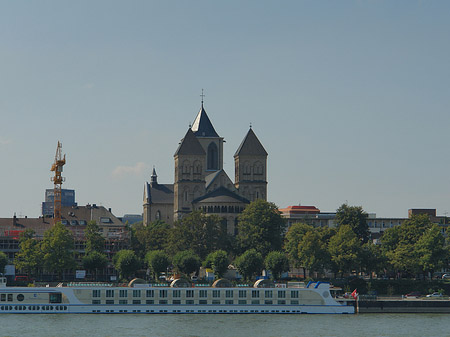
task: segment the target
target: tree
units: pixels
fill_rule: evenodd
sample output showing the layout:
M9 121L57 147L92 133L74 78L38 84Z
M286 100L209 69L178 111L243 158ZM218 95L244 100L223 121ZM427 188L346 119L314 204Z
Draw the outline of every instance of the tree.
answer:
M6 265L8 264L8 257L4 252L0 251L0 274L3 274L5 270Z
M314 230L313 226L303 223L296 223L289 227L285 237L284 250L287 254L292 263L297 267L301 267L303 263L299 260L298 251L299 245L303 237L306 233Z
M166 271L168 266L170 265L170 261L168 256L164 251L160 250L154 250L148 252L145 257L145 261L148 267L151 271L155 280L158 280L159 278L160 273Z
M205 261L204 266L212 269L214 273L217 278L222 278L228 269L229 263L228 255L225 251L221 250L217 250L217 251L211 253L207 256Z
M378 273L384 269L387 263L387 260L380 246L376 245L369 241L362 245L360 258L362 270L366 272L372 279L373 273Z
M141 263L139 259L136 255L132 250L121 250L115 254L113 259L113 263L116 269L119 273L121 279L128 279L141 267Z
M147 252L155 250L165 250L166 248L170 230L170 226L166 223L160 220L156 220L147 226L143 226L142 222L135 224L131 225L131 247L139 257L144 257Z
M188 275L199 270L201 263L201 261L198 255L191 250L184 250L186 251L181 251L176 254L173 259L173 264L176 269L180 272L186 275Z
M74 245L74 241L72 233L63 225L59 222L44 233L44 238L41 245L43 254L44 265L47 270L57 273L60 280L62 279L64 270L70 270L75 268L76 264L73 253Z
M281 252L273 251L268 254L265 259L265 265L266 269L270 270L274 279L276 280L280 279L282 273L289 270L289 261L285 253Z
M420 237L415 246L416 251L418 255L418 261L419 265L424 273L428 272L428 273L432 274L436 270L445 267L447 261L449 256L449 250L444 246L445 240L441 232L439 227L434 223L430 228L426 229L422 236Z
M95 250L88 253L88 254L84 256L82 262L85 269L92 271L95 273L95 278L97 278L97 273L98 269L105 269L108 264L108 259L106 255Z
M171 252L178 252L186 250L191 250L203 260L211 252L222 249L225 250L229 250L231 239L227 232L226 225L223 221L223 219L216 215L207 215L199 211L194 211L176 222L171 230L170 229L168 247Z
M96 223L95 221L90 221L86 226L85 230L84 230L86 241L85 255L95 251L100 253L104 252L104 250L105 240L103 236L100 232L100 228Z
M351 225L341 225L337 233L330 239L328 247L329 252L331 256L331 261L335 264L337 271L341 273L349 272L359 267L359 259L361 248L361 241L357 236L352 229Z
M298 246L297 252L298 256L297 258L300 263L304 268L308 269L310 273L322 271L329 260L330 256L327 249L327 244L321 234L323 234L326 232L322 232L318 229L314 229L316 230L309 231L303 236Z
M40 241L36 240L34 237L35 232L31 229L27 229L20 235L19 242L19 250L15 257L14 262L16 268L20 270L24 270L28 276L34 275L37 271L42 265L43 255L41 249Z
M350 206L346 204L342 204L337 210L335 220L338 226L349 225L360 240L362 240L364 243L368 241L369 237L369 231L367 223L367 214L361 206Z
M234 263L239 272L245 280L249 280L255 275L260 274L263 268L263 258L261 254L255 249L249 249L235 259Z
M257 199L248 205L242 213L238 217L238 229L237 240L242 252L254 248L264 256L271 251L281 251L286 224L285 219L281 216L277 206L273 203L268 202L261 199Z
M427 214L412 215L408 220L403 222L400 226L388 229L381 238L382 248L390 264L398 273L402 272L412 275L422 272L429 272L443 265L447 258L447 250L444 246L444 239L437 226L432 224Z

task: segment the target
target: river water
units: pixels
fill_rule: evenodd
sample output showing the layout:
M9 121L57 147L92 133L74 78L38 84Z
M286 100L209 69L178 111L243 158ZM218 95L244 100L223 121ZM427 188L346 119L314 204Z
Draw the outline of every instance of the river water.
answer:
M93 314L87 315L67 314L24 315L5 314L0 316L0 336L40 336L44 337L59 336L184 336L188 337L201 336L243 336L247 337L290 336L389 336L450 336L450 315L446 314L370 314L348 315L234 315L192 315L188 314L176 315L134 315L130 314L118 315L109 315Z

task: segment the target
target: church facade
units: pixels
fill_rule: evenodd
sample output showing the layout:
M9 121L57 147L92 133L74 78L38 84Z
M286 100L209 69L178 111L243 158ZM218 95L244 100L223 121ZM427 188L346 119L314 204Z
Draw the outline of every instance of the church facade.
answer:
M237 216L250 202L259 199L267 200L267 153L255 134L251 127L245 136L234 156L235 168L235 175L234 184L223 169L223 152L224 138L219 136L215 130L205 110L202 102L201 108L193 124L187 131L174 155L175 169L175 179L173 184L160 184L157 179L156 169L153 169L150 182L146 182L144 187L143 210L143 221L146 226L157 219L171 224L194 210L201 210L207 214L215 214L221 216L226 223L228 233L234 234L237 222Z

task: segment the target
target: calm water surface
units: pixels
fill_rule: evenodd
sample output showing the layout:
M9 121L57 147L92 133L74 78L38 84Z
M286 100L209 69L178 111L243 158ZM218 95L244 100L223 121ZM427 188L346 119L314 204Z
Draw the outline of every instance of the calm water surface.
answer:
M263 336L373 336L450 336L450 315L442 314L377 314L355 315L190 315L186 314L180 315L57 315L18 315L9 314L0 316L0 336L78 336L193 336Z

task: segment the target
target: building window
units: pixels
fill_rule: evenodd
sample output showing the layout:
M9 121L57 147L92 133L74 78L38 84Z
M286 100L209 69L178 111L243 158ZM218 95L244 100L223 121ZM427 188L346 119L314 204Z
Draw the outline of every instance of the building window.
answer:
M247 291L245 290L239 290L238 293L239 298L246 298L247 296Z
M233 296L233 290L226 290L225 296L228 298L232 298Z
M133 297L141 297L141 290L133 290Z
M168 293L167 290L160 290L159 295L160 298L166 298Z
M299 298L299 292L297 291L291 291L291 298Z
M127 297L128 295L127 290L120 290L119 293L119 297Z
M278 298L285 298L286 296L286 292L283 290L279 290L278 293Z
M175 298L180 298L181 296L181 291L179 290L173 290L173 292L172 296Z
M154 297L154 290L146 290L146 297Z
M101 297L101 290L93 290L92 293L92 297L96 298Z
M186 290L186 297L189 298L193 298L194 296L194 290Z
M199 297L202 298L206 298L207 296L207 290L199 290Z
M218 170L218 152L217 145L214 143L210 143L209 147L208 145L207 158L207 169L210 170Z
M272 290L266 290L265 293L265 298L272 298L273 294Z
M159 210L156 212L155 219L157 220L161 220L161 212Z
M259 290L252 290L252 298L259 298Z
M114 290L110 289L108 290L107 288L106 293L106 297L114 297Z
M220 298L220 290L213 290L213 298Z

